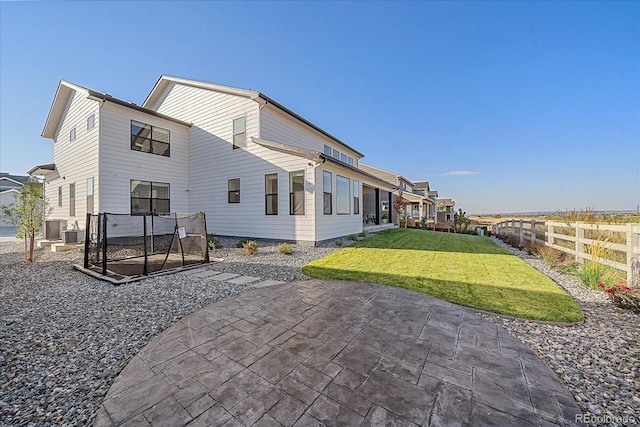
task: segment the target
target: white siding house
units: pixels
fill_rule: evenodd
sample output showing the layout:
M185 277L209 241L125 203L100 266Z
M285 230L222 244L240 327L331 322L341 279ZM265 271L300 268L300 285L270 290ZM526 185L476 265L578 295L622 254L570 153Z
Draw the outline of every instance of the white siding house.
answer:
M360 232L363 228L363 184L393 192L394 185L357 168L361 153L260 92L171 77L162 75L141 107L64 81L60 84L42 135L54 140L54 164L33 168L31 173L45 176L49 200L57 200L60 187L63 194L51 217L67 220L83 229L87 202L87 182L94 182L94 212L138 213L146 206L169 207L172 212L206 212L208 231L221 235L314 242ZM148 201L140 199L138 190L156 186L165 196ZM75 212L70 208L69 185L75 183ZM170 140L168 152L164 142L158 143L161 153L155 152L156 134L163 141ZM82 127L92 114L94 118L94 128ZM329 180L332 188L325 189L324 182ZM75 139L68 136L75 127Z

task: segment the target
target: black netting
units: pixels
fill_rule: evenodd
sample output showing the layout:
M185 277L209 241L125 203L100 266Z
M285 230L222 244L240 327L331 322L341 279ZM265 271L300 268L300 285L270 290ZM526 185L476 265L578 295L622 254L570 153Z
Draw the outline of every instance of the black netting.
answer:
M85 243L85 268L118 279L135 276L143 276L183 266L209 262L204 213L156 215L134 215L101 213L96 215L87 214L87 239Z

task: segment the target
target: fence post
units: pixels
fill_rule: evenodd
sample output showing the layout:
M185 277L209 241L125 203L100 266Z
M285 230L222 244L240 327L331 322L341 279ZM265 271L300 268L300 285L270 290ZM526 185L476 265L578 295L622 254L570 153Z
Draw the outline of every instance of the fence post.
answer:
M532 219L531 222L531 236L530 238L531 244L535 244L537 238L536 233L536 223L535 219Z
M520 244L523 244L524 242L524 232L523 223L524 223L523 219L520 219L519 222L519 240Z
M575 222L575 231L576 229L575 235L576 239L575 243L576 259L577 262L582 263L582 259L583 259L582 255L584 252L584 245L581 243L584 238L584 230L581 222Z
M553 237L554 229L554 225L550 222L548 222L547 225L547 245L552 246L554 243L554 235Z
M628 269L627 274L627 284L631 287L635 287L640 286L640 227L635 224L628 224L628 228L626 241L627 245L627 265Z
M510 220L511 224L510 235L513 236L515 236L515 219L512 219Z

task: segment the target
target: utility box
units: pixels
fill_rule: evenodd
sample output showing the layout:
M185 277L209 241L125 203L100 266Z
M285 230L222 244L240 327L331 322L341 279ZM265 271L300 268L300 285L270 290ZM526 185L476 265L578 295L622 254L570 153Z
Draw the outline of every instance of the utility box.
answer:
M78 230L66 230L62 232L62 236L63 244L79 243L79 235L80 231Z

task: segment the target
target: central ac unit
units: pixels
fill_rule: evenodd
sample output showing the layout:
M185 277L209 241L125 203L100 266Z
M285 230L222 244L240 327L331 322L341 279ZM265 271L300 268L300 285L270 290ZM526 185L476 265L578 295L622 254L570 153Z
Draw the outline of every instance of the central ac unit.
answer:
M76 230L67 230L62 232L62 236L63 244L77 243L79 242L78 237L78 231Z

